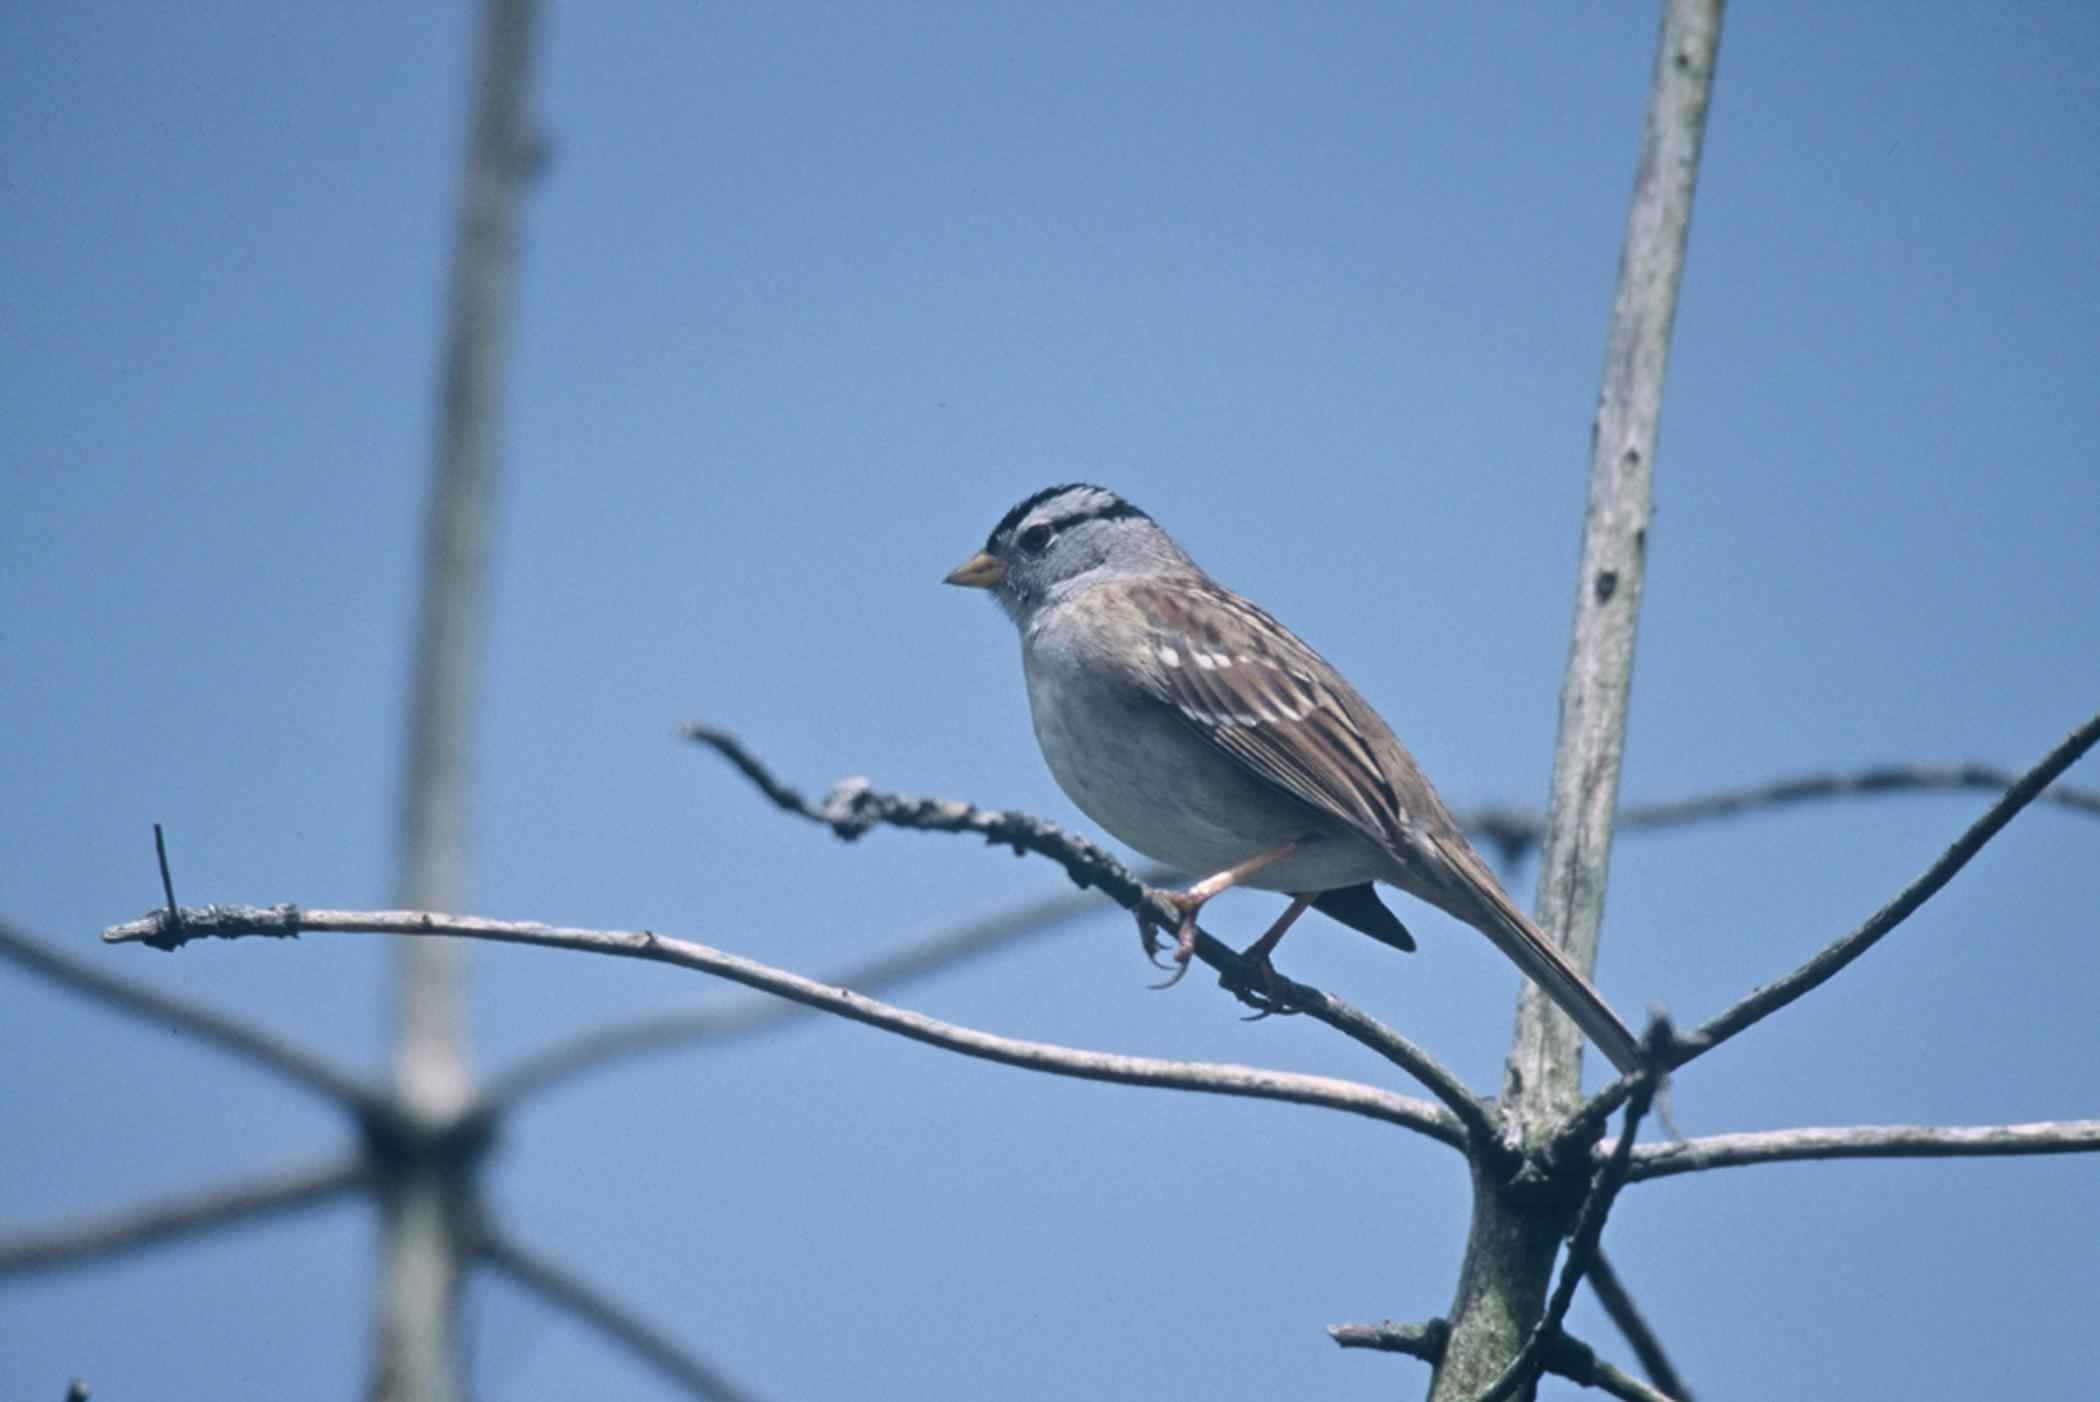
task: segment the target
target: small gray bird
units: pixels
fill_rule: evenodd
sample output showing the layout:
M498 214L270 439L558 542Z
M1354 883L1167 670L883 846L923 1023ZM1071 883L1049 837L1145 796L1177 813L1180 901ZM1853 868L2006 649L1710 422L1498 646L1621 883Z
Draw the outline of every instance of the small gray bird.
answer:
M1262 609L1210 579L1148 514L1098 485L1070 484L1042 489L1007 511L979 551L946 577L947 584L986 589L1018 627L1035 733L1053 777L1082 811L1136 851L1182 871L1211 874L1169 899L1183 914L1173 957L1185 972L1201 906L1234 884L1290 893L1290 907L1246 952L1261 964L1308 906L1405 952L1415 940L1375 893L1374 881L1398 887L1481 931L1564 1009L1623 1073L1639 1064L1637 1039L1552 941L1516 906L1466 840L1436 791L1383 720L1329 663ZM1150 923L1140 920L1148 954L1158 949Z

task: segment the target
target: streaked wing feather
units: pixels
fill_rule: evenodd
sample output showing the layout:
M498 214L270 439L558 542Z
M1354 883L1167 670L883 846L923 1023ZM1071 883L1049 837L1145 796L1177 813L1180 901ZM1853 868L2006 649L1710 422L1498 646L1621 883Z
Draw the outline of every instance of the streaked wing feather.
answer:
M1147 685L1194 729L1260 777L1388 847L1397 846L1408 818L1379 759L1380 740L1390 740L1381 721L1312 649L1259 609L1200 580L1147 582L1131 596L1150 628L1153 657L1144 674Z

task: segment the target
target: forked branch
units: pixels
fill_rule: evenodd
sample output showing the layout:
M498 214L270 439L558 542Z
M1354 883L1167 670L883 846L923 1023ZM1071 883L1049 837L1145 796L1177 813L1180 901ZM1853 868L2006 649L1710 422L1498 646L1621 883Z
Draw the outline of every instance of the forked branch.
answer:
M1695 1030L1676 1039L1672 1064L1681 1067L1820 986L1894 930L1941 890L2016 816L2100 741L2100 714L2095 715L2065 738L2024 774L1917 879L1850 933L1834 941L1789 974L1757 990ZM1584 1104L1557 1136L1557 1147L1566 1148L1589 1139L1603 1120L1630 1092L1634 1077L1623 1077Z

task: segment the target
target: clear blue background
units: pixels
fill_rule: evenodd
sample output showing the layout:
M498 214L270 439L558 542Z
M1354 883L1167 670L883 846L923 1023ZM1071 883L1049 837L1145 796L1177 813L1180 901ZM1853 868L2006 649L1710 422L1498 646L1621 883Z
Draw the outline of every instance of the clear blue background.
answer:
M1009 626L939 580L1019 495L1076 476L1116 486L1349 671L1458 805L1544 798L1601 347L1655 34L1651 7L722 7L557 5L544 24L537 111L553 156L527 214L479 736L471 906L481 914L665 931L815 974L1062 885L1058 871L949 839L882 832L853 847L778 816L673 728L691 717L730 725L807 788L847 775L1079 821L1034 753ZM184 899L374 906L387 902L434 377L475 23L469 6L13 4L0 11L0 726L0 910L101 965L241 1013L377 1074L385 1063L389 950L377 938L103 951L96 932L159 901L148 824L167 823ZM1738 7L1728 17L1668 396L1624 796L1635 801L1867 761L2030 762L2100 704L2100 9L2073 4ZM489 1175L505 1221L768 1397L1410 1396L1421 1365L1333 1348L1328 1323L1444 1313L1466 1228L1462 1164L1420 1138L1326 1112L1037 1079L827 1021L661 1059L564 1087L512 1122ZM2073 1158L1736 1169L1634 1190L1612 1220L1615 1260L1703 1396L2074 1396L2100 1371L2100 1165ZM2033 810L1909 925L1835 984L1681 1077L1674 1106L1686 1133L1873 1121L1958 1123L2095 1115L2100 832L2088 818ZM0 1284L0 1392L52 1398L78 1373L103 1397L355 1397L362 1385L373 1220L352 1204L102 1266ZM0 966L0 1231L287 1165L349 1143L339 1115L164 1028L119 1017ZM1599 979L1615 1003L1697 1021L1848 929L1924 867L1986 804L1976 794L1833 805L1621 841ZM1081 1046L1395 1079L1386 1067L1303 1019L1250 1024L1203 978L1155 995L1125 917L1107 914L900 995L940 1017ZM1284 947L1283 966L1392 1020L1491 1089L1517 982L1481 939L1420 909L1411 960L1315 920ZM480 947L473 954L474 1040L483 1069L608 1019L736 997L698 977L610 960ZM478 1284L469 1303L477 1391L487 1397L671 1396L653 1373L511 1286ZM1220 932L1251 937L1275 902L1243 895L1216 908ZM1587 1298L1572 1327L1626 1358Z

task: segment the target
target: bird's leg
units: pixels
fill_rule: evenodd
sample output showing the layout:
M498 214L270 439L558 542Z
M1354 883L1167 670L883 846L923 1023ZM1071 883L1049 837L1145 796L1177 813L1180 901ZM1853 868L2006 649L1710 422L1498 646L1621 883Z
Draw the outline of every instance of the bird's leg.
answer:
M1195 883L1184 892L1160 892L1161 898L1182 913L1172 957L1176 967L1170 978L1154 987L1170 987L1184 975L1194 951L1198 912L1209 900L1265 867L1291 854L1301 843L1294 839ZM1155 924L1141 912L1138 917L1141 940L1148 957L1157 965L1160 945L1155 935Z
M1242 953L1243 960L1268 968L1273 950L1287 931L1311 904L1314 898L1313 894L1301 894L1293 897L1291 904L1266 932Z
M1293 895L1291 903L1265 933L1242 952L1241 958L1258 971L1264 986L1259 997L1251 989L1241 992L1242 1000L1257 1008L1248 1021L1263 1019L1278 1011L1290 1011L1281 994L1278 975L1269 957L1280 939L1313 902L1313 894Z

